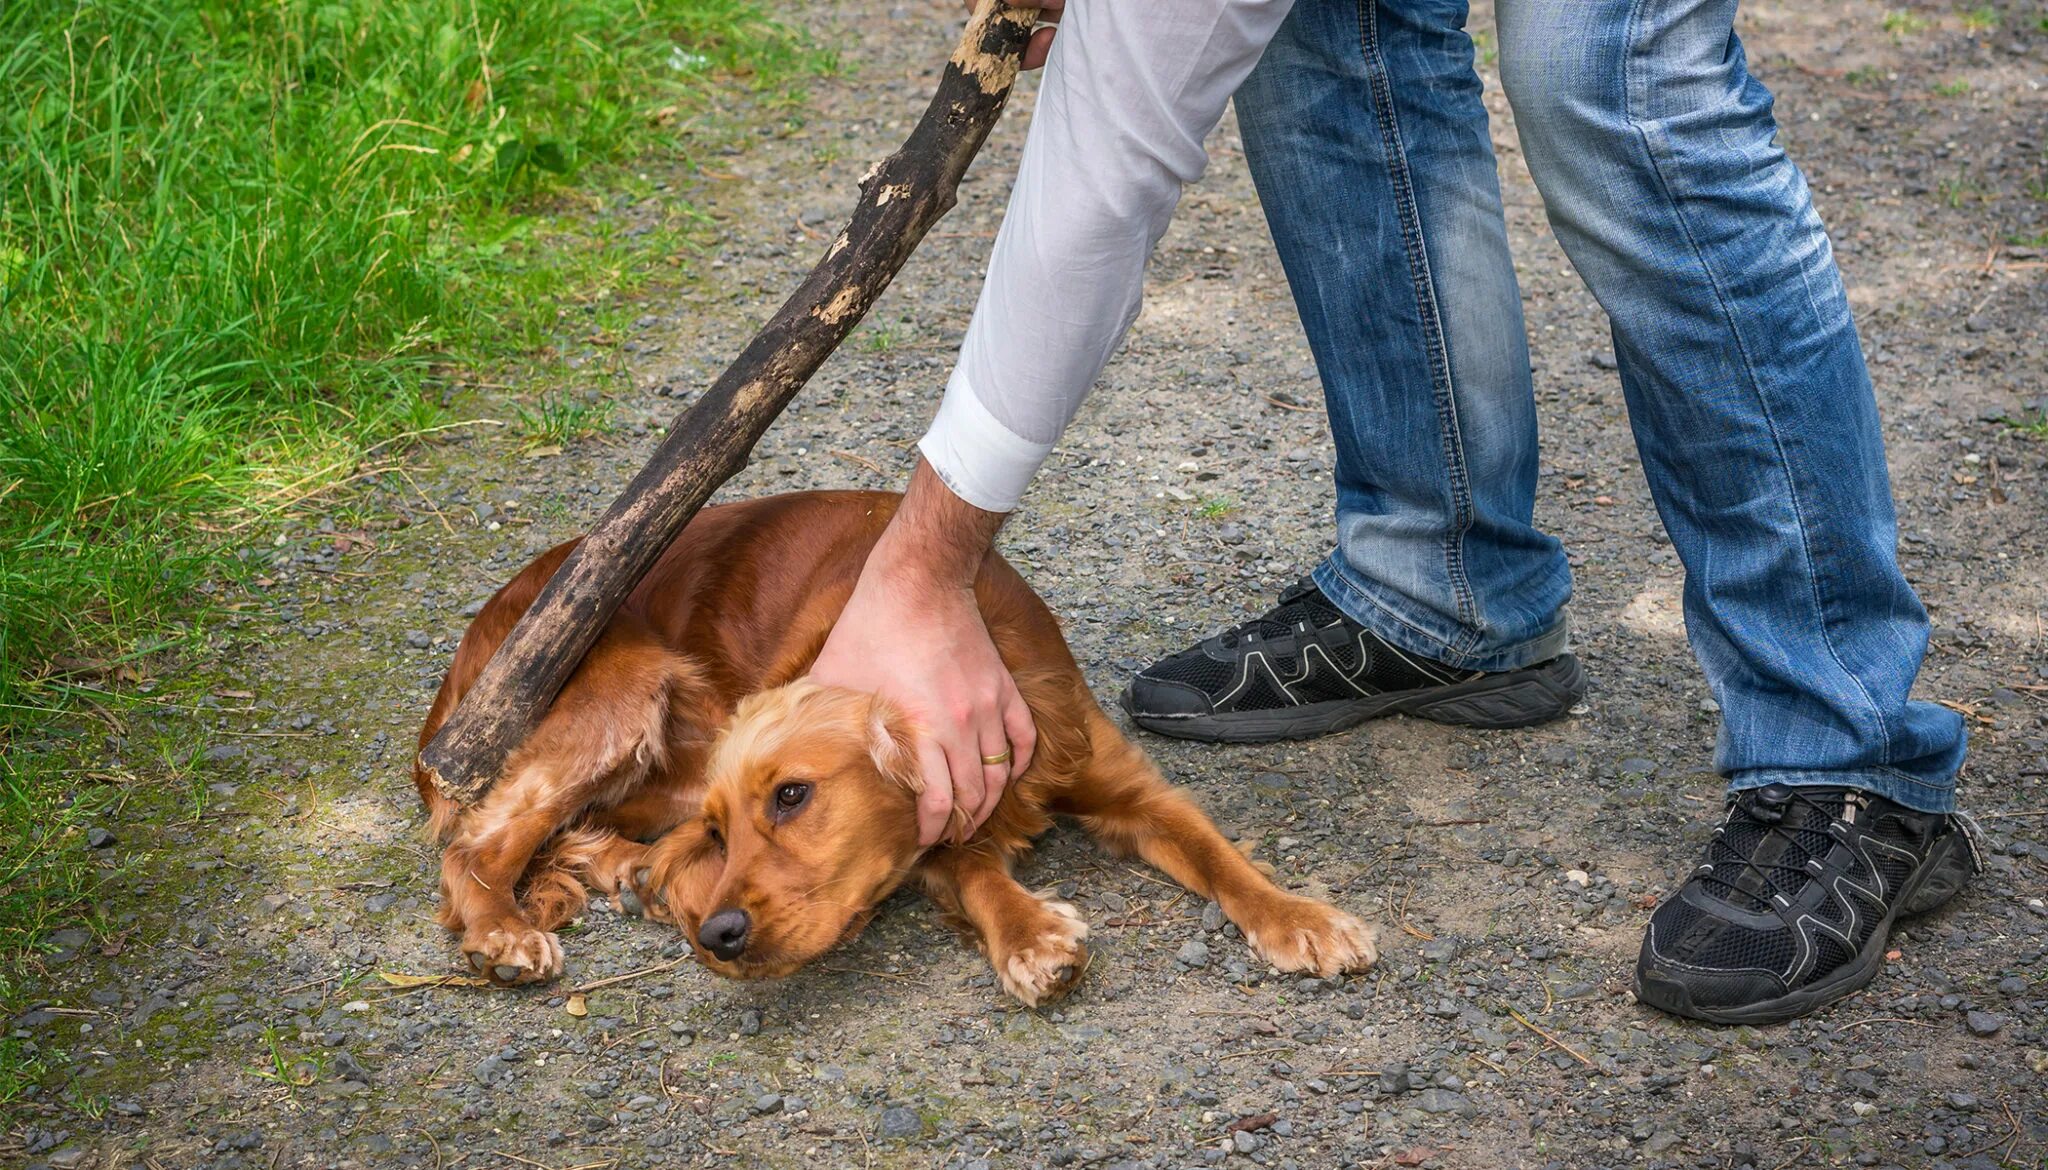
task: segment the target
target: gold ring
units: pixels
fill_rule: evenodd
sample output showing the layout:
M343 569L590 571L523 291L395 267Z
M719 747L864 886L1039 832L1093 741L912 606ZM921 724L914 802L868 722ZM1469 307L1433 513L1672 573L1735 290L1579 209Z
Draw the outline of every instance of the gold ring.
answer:
M998 755L982 755L981 760L984 765L993 766L1005 764L1011 761L1013 754L1011 750L1007 748Z

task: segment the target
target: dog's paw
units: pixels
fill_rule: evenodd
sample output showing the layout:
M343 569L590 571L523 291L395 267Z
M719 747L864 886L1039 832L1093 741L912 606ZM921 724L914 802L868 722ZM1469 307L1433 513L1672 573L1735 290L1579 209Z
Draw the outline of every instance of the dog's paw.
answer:
M564 967L563 951L556 935L514 923L464 936L462 948L471 968L500 985L516 985L547 982L559 977Z
M671 925L680 924L667 901L663 890L652 881L652 869L645 866L632 867L629 873L622 873L616 886L611 892L611 899L615 908L628 915Z
M1080 979L1088 966L1087 926L1073 906L1040 895L1040 902L1045 912L1026 931L1020 931L1026 941L991 955L991 962L1006 992L1027 1006L1036 1008L1066 995Z
M1283 972L1311 972L1326 978L1345 972L1363 971L1377 961L1376 930L1359 919L1313 899L1287 895L1252 922L1239 924L1250 946L1263 959Z

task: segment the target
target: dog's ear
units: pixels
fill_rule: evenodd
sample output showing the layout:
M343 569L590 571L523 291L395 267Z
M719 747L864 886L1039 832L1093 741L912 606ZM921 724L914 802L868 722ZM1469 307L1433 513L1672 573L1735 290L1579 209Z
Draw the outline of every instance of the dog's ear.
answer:
M878 772L885 778L895 782L914 794L921 794L924 787L923 775L916 758L916 752L905 719L886 699L877 695L871 696L866 720L867 750Z

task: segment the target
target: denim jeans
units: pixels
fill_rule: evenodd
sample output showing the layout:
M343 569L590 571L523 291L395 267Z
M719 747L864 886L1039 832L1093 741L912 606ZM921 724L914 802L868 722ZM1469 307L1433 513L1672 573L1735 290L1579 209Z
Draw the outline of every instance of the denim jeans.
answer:
M1608 316L1632 428L1653 498L1686 572L1684 610L1689 640L1723 713L1715 765L1737 790L1771 784L1853 784L1923 811L1950 811L1966 736L1958 714L1908 697L1926 649L1927 617L1895 561L1896 525L1874 396L1830 245L1801 174L1776 143L1770 93L1750 76L1733 25L1736 0L1497 0L1500 74L1555 235ZM1395 646L1465 668L1505 671L1561 652L1571 577L1559 542L1532 525L1538 442L1526 338L1463 0L1299 0L1235 99L1247 154L1324 385L1337 451L1337 543L1315 577L1330 598Z

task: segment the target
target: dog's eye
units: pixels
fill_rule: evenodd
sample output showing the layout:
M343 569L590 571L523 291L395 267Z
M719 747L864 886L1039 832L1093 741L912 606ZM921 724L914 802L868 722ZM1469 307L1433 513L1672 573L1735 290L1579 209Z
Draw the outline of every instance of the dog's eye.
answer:
M774 803L777 812L782 813L792 812L803 805L809 799L812 789L811 784L799 782L790 782L780 785L774 795Z
M725 844L722 833L716 824L706 824L705 831L706 838L713 848L723 853L725 848Z

